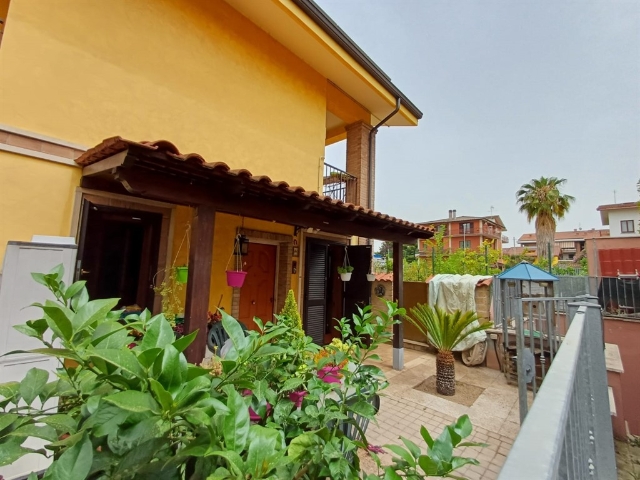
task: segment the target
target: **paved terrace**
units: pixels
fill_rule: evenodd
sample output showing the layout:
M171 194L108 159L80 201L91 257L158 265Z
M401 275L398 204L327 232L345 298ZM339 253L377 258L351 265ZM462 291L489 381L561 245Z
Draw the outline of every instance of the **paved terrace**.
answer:
M401 443L397 437L402 436L413 441L425 450L426 446L418 430L424 424L434 438L441 433L445 425L451 424L461 415L468 414L473 425L473 434L468 440L487 443L487 448L460 448L455 451L458 455L475 458L480 462L479 466L468 465L456 473L471 479L496 479L501 468L519 430L518 392L516 386L508 385L503 374L498 371L482 367L467 367L460 362L456 362L456 380L485 389L469 408L444 397L426 393L412 388L436 373L435 355L405 348L405 368L401 371L392 370L392 349L390 345L383 345L377 350L383 361L370 363L379 365L385 372L391 385L383 392L380 411L377 416L378 424L370 423L367 432L367 438L370 444L379 445L390 443ZM370 472L375 472L375 465L370 459L363 457L363 467ZM391 454L382 454L382 463L390 463Z

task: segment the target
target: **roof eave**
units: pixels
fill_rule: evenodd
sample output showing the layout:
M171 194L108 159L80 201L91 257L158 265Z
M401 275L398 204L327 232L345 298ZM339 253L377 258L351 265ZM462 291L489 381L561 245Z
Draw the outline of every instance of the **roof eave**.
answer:
M330 37L337 43L368 73L396 98L400 98L402 106L418 120L422 118L423 114L414 103L393 84L390 78L326 13L316 4L314 0L291 0L297 6L307 15Z

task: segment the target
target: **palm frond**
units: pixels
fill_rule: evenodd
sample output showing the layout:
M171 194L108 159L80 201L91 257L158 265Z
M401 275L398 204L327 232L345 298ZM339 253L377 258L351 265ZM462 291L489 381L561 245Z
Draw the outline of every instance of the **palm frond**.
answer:
M473 311L463 312L458 310L452 313L447 312L437 306L433 307L425 304L418 304L410 310L411 315L406 317L428 340L431 345L439 351L445 352L449 352L464 339L471 334L492 327L492 322L485 322L473 327L472 323L478 320L477 315Z

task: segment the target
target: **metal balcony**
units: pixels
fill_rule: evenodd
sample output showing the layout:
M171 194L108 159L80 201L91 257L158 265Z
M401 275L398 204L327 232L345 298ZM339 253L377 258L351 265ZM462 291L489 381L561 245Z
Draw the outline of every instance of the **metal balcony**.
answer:
M329 164L325 163L324 165L323 188L323 195L327 196L333 199L345 202L355 203L355 194L357 182L357 178L354 176L340 169Z

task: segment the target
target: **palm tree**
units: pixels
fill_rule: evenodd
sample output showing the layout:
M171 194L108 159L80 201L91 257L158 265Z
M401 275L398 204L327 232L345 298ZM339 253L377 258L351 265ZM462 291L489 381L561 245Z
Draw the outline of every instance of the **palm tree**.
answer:
M472 311L463 312L459 310L449 313L439 307L421 304L417 304L415 308L410 309L411 315L406 318L425 335L429 342L438 352L436 358L436 391L442 395L451 396L455 394L455 363L452 351L460 342L473 333L491 328L492 322L486 322L472 326L474 322L478 320L476 313Z
M520 206L519 211L526 213L529 223L535 218L536 240L537 255L539 259L543 258L549 245L554 246L556 224L556 220L563 218L568 211L571 203L576 199L572 196L560 193L559 187L565 183L567 179L559 179L555 177L541 177L521 186L516 194L517 202Z

